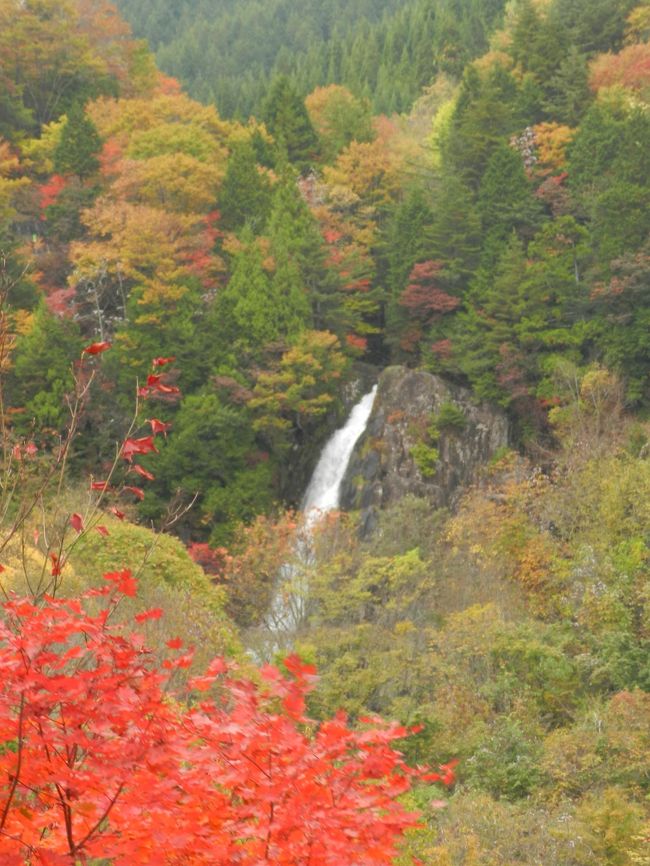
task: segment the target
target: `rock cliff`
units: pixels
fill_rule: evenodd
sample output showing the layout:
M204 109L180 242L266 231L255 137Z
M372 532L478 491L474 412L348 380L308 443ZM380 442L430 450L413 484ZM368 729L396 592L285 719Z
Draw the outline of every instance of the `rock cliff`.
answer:
M450 383L434 375L401 367L388 367L380 376L377 397L365 432L357 444L343 483L341 505L345 509L362 511L362 534L370 534L376 522L376 511L408 493L427 498L434 508L454 507L464 487L476 481L481 468L497 451L508 444L508 423L505 414L496 407L474 401L470 391Z

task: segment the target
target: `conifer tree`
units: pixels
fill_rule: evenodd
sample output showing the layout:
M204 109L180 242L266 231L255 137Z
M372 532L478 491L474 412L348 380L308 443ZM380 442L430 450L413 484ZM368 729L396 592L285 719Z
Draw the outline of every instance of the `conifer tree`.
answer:
M541 215L541 209L533 194L532 187L525 173L520 153L502 141L493 152L482 179L478 197L478 212L481 219L483 235L483 245L482 266L490 267L493 263L501 245L514 229L530 238L534 232L534 227Z
M18 340L13 360L13 368L7 378L7 387L9 403L14 406L21 407L25 410L16 416L15 425L24 433L30 433L33 429L61 432L69 416L64 396L73 389L71 366L74 359L79 357L81 345L77 326L73 322L54 317L42 299L35 312L30 331Z
M467 285L479 262L481 233L480 219L470 189L455 175L451 173L443 176L436 200L436 213L431 232L430 257L443 262L444 266L443 284L452 294L460 294Z
M99 163L97 155L101 148L102 143L97 130L93 122L86 114L82 105L78 102L68 113L65 125L62 130L61 137L54 154L54 171L59 174L70 174L78 176L82 180L94 174L99 169Z
M591 99L591 95L588 84L588 73L587 58L573 45L559 65L555 73L548 82L546 89L545 107L548 115L555 120L573 127L577 126L583 114Z
M268 216L272 194L269 178L258 169L255 150L250 142L243 142L235 145L227 165L226 173L219 194L219 205L224 229L238 231L247 223L259 231L265 223Z
M318 139L302 99L286 75L281 75L272 84L262 110L262 117L273 136L286 147L289 159L299 170L304 170L313 164L318 154Z
M326 265L324 242L314 218L299 191L295 176L290 167L285 165L275 191L271 211L265 233L270 237L272 255L278 254L281 262L285 257L292 264L311 305L314 326L319 329L330 328L337 330L333 323L340 301L337 292L338 285L335 274Z

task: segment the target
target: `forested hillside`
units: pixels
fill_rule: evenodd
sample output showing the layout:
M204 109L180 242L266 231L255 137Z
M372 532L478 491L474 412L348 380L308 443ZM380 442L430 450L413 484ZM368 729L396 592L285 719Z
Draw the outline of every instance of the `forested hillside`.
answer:
M650 704L649 460L650 450L650 5L647 0L457 0L369 3L122 3L139 37L106 0L0 0L0 589L5 599L0 627L0 855L8 864L149 863L164 850L167 863L282 863L327 866L424 862L429 866L635 866L649 864ZM375 381L390 364L441 376L450 394L462 392L510 428L510 441L478 473L479 481L439 506L445 455L462 452L468 416L451 397L433 413L407 401L384 422L401 427L402 458L418 487L380 509L370 530L355 513L330 516L314 532L312 557L297 557L305 521L295 512L324 441L349 410L356 383ZM284 647L267 626L273 600L297 593L303 615ZM359 456L383 467L391 443L369 432ZM252 664L274 654L282 672ZM416 729L382 726L376 714Z
M487 49L489 33L503 12L504 0L367 0L314 2L310 0L273 0L269 2L207 3L200 0L172 3L168 0L122 1L118 4L138 36L148 39L162 69L180 79L192 96L204 102L215 102L224 116L246 117L252 113L259 114L272 83L279 75L287 75L303 97L316 87L334 83L346 85L356 96L367 98L376 112L408 111L423 86L428 85L438 71L459 75L466 61Z

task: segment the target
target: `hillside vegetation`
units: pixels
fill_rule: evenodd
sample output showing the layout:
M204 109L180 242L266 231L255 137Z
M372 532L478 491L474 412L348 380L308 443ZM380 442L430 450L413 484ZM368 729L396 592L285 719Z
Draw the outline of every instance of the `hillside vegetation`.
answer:
M354 728L322 726L323 737L363 750L365 718L380 714L421 729L399 742L410 765L445 762L435 776L410 775L390 748L397 729L367 735L377 749L359 773L382 781L358 852L340 842L364 811L360 796L340 824L328 814L318 862L390 862L395 840L410 827L403 862L414 856L429 866L633 866L648 863L650 756L649 422L650 224L650 4L633 0L544 0L382 3L162 3L123 4L139 38L104 0L0 0L0 423L2 431L0 586L33 599L2 616L4 649L17 616L39 627L65 616L65 637L75 643L112 588L117 634L88 652L112 652L134 615L152 650L135 637L124 657L170 670L177 705L145 679L167 737L172 711L199 725L187 683L215 653L238 657L243 671L278 648L264 621L282 566L295 556L296 507L323 441L344 415L345 389L363 361L380 368L395 363L439 374L508 412L513 450L497 456L452 514L409 495L382 513L375 534L360 540L356 515L335 516L320 528L308 577L307 616L292 639L308 665L289 659L287 678L264 668L271 695L256 716L257 686L247 681L214 729L242 710L241 743L254 725L285 725L305 768L318 727L304 719L304 698L317 723L344 707ZM199 793L202 755L186 802L172 801L163 838L188 857L187 839L201 826L201 862L212 863ZM21 712L9 694L20 669L19 653L4 684L0 784L14 797ZM413 460L434 484L441 423L450 437L463 420L450 404L442 417L418 419ZM245 854L252 862L276 862L249 828L281 789L264 792L244 773L236 782L251 790L252 811L234 816L252 833ZM41 847L49 837L46 795L30 824L28 796L12 817ZM306 863L305 840L291 823L280 848L287 863ZM178 774L201 738L171 742ZM100 794L92 807L92 833L109 829ZM58 829L68 864L76 863L63 822ZM168 658L185 643L197 645L197 657ZM174 836L174 808L192 831ZM414 807L425 815L419 831L403 809ZM36 862L33 845L16 863ZM214 813L209 832L226 832Z

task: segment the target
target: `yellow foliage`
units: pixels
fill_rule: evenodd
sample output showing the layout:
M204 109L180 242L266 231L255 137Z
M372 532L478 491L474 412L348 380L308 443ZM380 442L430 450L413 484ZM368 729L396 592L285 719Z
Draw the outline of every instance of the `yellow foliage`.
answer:
M223 177L223 165L218 162L205 162L185 153L167 153L154 156L147 159L123 161L121 165L122 172L112 185L112 195L134 202L179 213L206 213L214 207L218 188Z
M10 221L15 216L14 201L14 196L19 189L29 183L28 179L23 177L15 177L21 170L19 159L10 147L9 143L0 138L0 227Z
M26 167L37 174L45 176L52 174L54 168L53 161L54 153L60 142L62 131L67 122L65 114L59 119L43 126L39 137L22 142L20 148L23 161Z
M539 168L553 172L563 171L566 167L566 151L568 146L574 138L576 131L567 126L553 122L539 123L533 127L537 152Z
M363 203L373 207L388 204L399 189L399 177L397 167L380 141L359 143L353 141L339 156L335 164L324 169L324 179L329 186L348 190Z
M136 132L148 131L165 125L188 126L198 134L205 134L216 143L224 142L231 134L236 125L221 119L214 106L204 106L182 93L165 94L160 93L151 98L117 99L102 97L89 104L87 112L97 128L102 139L116 138L123 143L128 143Z
M650 36L650 0L646 0L631 11L627 19L626 40L629 43L635 43L647 40Z

